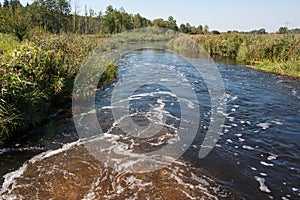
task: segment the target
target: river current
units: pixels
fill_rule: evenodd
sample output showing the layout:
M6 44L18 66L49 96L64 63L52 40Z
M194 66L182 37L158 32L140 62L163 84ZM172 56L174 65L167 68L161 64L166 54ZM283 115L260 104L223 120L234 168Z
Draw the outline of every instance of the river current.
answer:
M257 71L247 67L220 63L215 63L223 79L226 95L226 111L222 111L225 121L218 141L207 157L199 159L198 154L211 121L211 98L205 81L189 62L176 54L161 50L146 49L129 52L117 61L119 67L117 80L109 86L98 88L96 95L96 114L105 136L114 146L105 148L131 148L133 154L155 151L170 143L174 139L182 121L181 102L185 102L190 109L199 107L199 124L192 142L182 156L165 167L149 172L137 173L125 171L118 167L113 168L95 158L85 147L86 140L78 139L72 119L63 118L38 130L41 136L0 150L0 173L3 177L0 181L1 186L0 195L4 199L168 199L300 199L300 80ZM150 138L139 139L128 137L118 127L119 121L114 120L113 111L114 107L111 103L114 89L123 82L134 87L136 78L144 79L160 75L160 84L147 84L139 86L133 93L129 90L119 90L118 96L128 97L128 116L137 124L146 127L154 120L162 126L161 132ZM191 93L187 90L178 91L186 98L178 98L168 86L175 88L187 84L191 85L191 90L195 93L197 101L191 100ZM203 63L203 68L210 67L205 61L198 61Z

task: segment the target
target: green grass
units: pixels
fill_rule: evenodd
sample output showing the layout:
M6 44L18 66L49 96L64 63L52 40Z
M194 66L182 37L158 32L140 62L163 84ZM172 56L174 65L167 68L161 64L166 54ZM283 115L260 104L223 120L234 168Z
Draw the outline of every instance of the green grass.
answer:
M300 60L296 61L289 61L282 63L276 63L268 61L258 63L254 65L251 65L252 68L260 70L267 72L278 74L286 76L292 76L290 77L300 78Z
M11 36L2 34L1 47L6 53L0 57L0 84L1 88L0 95L0 141L3 141L27 130L43 123L48 119L49 114L61 108L70 108L71 104L71 97L75 78L78 71L82 64L86 59L90 51L103 41L103 36L97 36L66 34L57 35L40 32L31 34L30 41L24 41L20 44ZM116 65L111 64L103 75L101 81L105 83L113 79L116 75Z
M224 58L230 58L240 62L246 63L254 68L268 72L284 75L295 77L299 77L300 70L299 66L300 60L300 35L281 35L271 34L263 35L230 33L232 34L212 35L206 35L192 36L211 56L220 56Z
M8 34L4 34L0 33L0 50L2 50L4 54L4 55L8 54L12 51L18 46L20 45L19 40L14 37Z

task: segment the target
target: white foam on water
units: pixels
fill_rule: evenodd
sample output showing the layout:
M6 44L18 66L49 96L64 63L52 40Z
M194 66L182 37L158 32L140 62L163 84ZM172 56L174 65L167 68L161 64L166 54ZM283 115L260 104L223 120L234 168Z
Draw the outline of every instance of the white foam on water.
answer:
M228 118L230 122L232 122L236 119L233 117L226 117Z
M272 160L276 160L278 156L276 155L271 155L267 157L267 160L270 160L268 161Z
M254 167L252 167L250 168L254 171L256 171L258 170Z
M268 129L271 124L269 123L258 123L256 126L260 127L264 130Z
M267 163L263 161L260 161L261 164L265 166L273 166L275 165L271 163Z
M100 109L104 109L102 110L107 109L121 108L123 106L104 106Z
M230 143L232 143L234 142L230 139L225 140Z
M76 146L80 145L82 143L81 140L79 140L77 141L72 143L66 144L59 149L55 150L50 150L46 152L44 152L35 156L25 163L18 169L3 176L4 180L3 185L2 183L2 188L0 191L0 195L4 195L4 198L6 194L11 192L16 187L16 183L15 179L19 177L24 173L28 166L28 164L33 164L36 162L53 156L68 150L73 147ZM11 198L10 197L6 196L7 198Z
M265 176L266 178L267 174L265 173L260 173L261 176Z
M165 106L165 104L163 100L159 99L157 99L157 103L160 105L158 107L154 107L152 110L155 112L151 112L153 117L154 115L159 121L159 122L163 123L164 115L164 114L168 114L170 113L164 110Z
M277 124L275 125L281 125L282 127L283 123L282 123L278 120L274 120L270 122Z
M255 180L259 182L260 186L259 188L262 192L271 193L270 189L265 185L265 179L257 176L253 177L255 178Z
M292 188L292 191L297 192L298 190L298 188Z
M245 142L245 139L241 138L238 138L240 142Z
M250 150L254 150L254 148L246 145L243 145L242 148Z
M192 177L191 178L199 183L197 184L199 185L193 185L184 181L181 177L182 175L184 179L184 177L185 176L180 173L178 173L178 167L176 167L171 170L173 171L170 175L171 178L177 181L178 184L183 186L184 187L188 187L192 189L196 189L195 188L202 190L200 191L204 193L204 194L213 199L218 199L217 197L211 194L210 193L207 186L211 185L205 180L204 179L197 176L193 173L191 173ZM190 196L189 199L191 199L191 197L190 195L186 195L187 197ZM181 190L183 193L187 194L187 193ZM206 176L205 178L207 178Z

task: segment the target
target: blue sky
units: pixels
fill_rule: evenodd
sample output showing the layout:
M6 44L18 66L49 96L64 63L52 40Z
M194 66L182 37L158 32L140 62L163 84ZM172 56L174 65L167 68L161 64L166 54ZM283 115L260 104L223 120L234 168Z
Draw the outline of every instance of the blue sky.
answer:
M148 19L161 18L167 19L168 16L172 16L176 19L178 24L188 22L192 25L208 25L211 30L218 30L223 31L232 30L247 31L255 29L264 28L269 32L276 32L280 26L285 26L288 21L288 28L293 28L300 27L300 0L144 0L71 0L72 6L74 8L74 1L79 5L79 9L83 14L85 5L92 8L97 12L102 11L103 13L109 4L118 9L122 6L128 13L139 13ZM33 2L33 0L21 0L22 3Z

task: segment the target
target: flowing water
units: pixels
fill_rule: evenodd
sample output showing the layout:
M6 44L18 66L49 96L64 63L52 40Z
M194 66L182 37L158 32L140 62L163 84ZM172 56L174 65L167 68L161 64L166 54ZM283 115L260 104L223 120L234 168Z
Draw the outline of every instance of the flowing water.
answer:
M226 118L221 135L215 147L206 158L198 159L198 153L211 120L211 99L204 80L187 61L173 53L149 49L140 51L132 51L118 61L119 69L118 82L127 81L132 84L137 76L146 78L157 75L166 76L160 80L166 84L152 84L140 86L132 95L126 89L120 92L119 96L129 96L129 115L139 126L147 126L154 118L161 122L162 130L156 135L147 139L128 138L118 127L119 121L113 121L111 100L116 84L97 89L96 102L98 120L109 141L113 140L115 147L125 146L132 149L135 154L146 151L154 151L165 145L173 137L180 125L182 112L180 105L181 100L168 88L168 84L179 87L188 82L196 94L197 102L192 101L188 102L191 108L198 104L200 111L200 125L192 144L178 160L162 168L151 172L133 173L116 168L111 168L94 158L85 147L86 140L79 140L71 119L63 118L38 130L39 136L25 138L27 142L20 142L8 148L0 149L0 169L1 199L149 199L300 199L300 80L260 72L246 67L217 63L218 68L223 79L226 91L227 112L223 114ZM160 75L163 68L180 73L184 79L170 79L166 74ZM189 100L189 92L181 91L186 96ZM203 61L203 67L210 67Z

